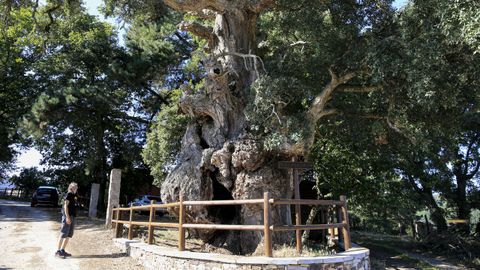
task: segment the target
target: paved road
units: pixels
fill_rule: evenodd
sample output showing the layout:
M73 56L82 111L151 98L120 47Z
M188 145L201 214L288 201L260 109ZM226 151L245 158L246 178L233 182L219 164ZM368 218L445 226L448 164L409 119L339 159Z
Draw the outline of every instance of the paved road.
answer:
M4 200L0 200L0 270L7 269L90 269L113 269L117 270L124 269L142 269L138 262L129 257L119 249L114 246L111 237L111 231L104 229L102 220L91 220L87 218L79 218L77 224L75 233L73 238L67 247L67 251L72 253L73 257L63 259L54 256L60 228L60 208L40 207L31 208L29 203Z
M78 261L74 260L64 259L57 258L53 256L56 249L56 242L60 225L58 221L60 216L59 212L61 208L30 207L29 203L3 200L0 200L0 233L1 245L3 250L0 256L0 269L79 269Z

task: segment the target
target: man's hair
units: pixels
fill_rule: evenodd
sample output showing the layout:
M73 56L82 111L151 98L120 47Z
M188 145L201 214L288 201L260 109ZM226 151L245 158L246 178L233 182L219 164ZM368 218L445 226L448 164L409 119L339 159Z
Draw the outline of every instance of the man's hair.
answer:
M75 182L71 182L68 187L68 192L74 191L73 190L74 188L78 188L78 184Z

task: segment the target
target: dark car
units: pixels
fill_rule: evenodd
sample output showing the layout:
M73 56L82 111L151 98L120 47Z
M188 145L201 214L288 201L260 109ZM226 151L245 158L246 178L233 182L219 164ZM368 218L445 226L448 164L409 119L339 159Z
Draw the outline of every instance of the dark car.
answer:
M57 188L49 186L41 186L37 188L37 189L33 194L31 201L31 207L35 207L37 205L48 205L56 207L59 205L59 193L57 189Z
M161 202L161 198L159 196L149 195L144 195L137 198L133 201L128 204L130 206L146 206L150 205L152 200L156 201L156 204L164 204ZM156 211L157 215L162 216L165 214L167 214L167 209L165 208L157 208ZM145 211L139 211L143 214L147 214L149 212Z

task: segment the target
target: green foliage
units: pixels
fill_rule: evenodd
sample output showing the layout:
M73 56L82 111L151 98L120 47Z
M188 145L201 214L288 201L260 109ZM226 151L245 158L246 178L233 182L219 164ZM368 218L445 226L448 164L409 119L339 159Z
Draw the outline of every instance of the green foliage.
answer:
M13 145L21 142L21 139L17 132L17 125L23 114L29 109L30 103L37 90L33 87L31 78L27 75L36 59L34 52L36 52L40 43L41 39L32 34L35 28L32 12L30 8L32 4L28 1L20 3L13 3L0 1L0 16L2 20L0 24L2 31L0 31L0 135L0 178L4 178L7 170L11 169L16 154Z
M12 176L9 180L11 183L20 188L32 191L36 189L39 186L47 184L47 181L45 176L44 173L33 167L34 168L26 168L24 169L17 175Z
M442 20L440 21L438 26L442 29L442 31L451 43L458 45L463 43L471 47L476 53L480 53L480 15L478 11L480 8L480 2L473 0L462 0L448 1L442 0L444 1L437 1L429 2L435 6L435 11ZM424 4L417 1L419 5Z
M316 188L321 197L336 199L341 195L347 195L349 199L349 207L354 217L359 219L366 225L369 230L391 233L398 230L398 224L408 226L415 216L416 210L422 207L417 195L413 193L392 168L389 162L384 130L369 124L368 120L359 121L354 125L347 121L336 121L332 119L321 126L318 132L318 138L312 150L310 159L314 160L315 168Z
M147 135L147 143L142 153L143 158L146 164L150 166L151 173L154 177L154 184L160 186L170 168L175 164L181 144L181 139L186 129L189 118L184 115L179 113L178 103L178 96L172 104L162 106L161 110L156 116L150 130Z
M252 85L246 114L253 133L259 138L264 138L266 149L281 149L284 144L292 144L304 142L310 135L310 127L306 114L316 96L320 94L331 79L328 69L333 69L337 74L365 70L365 61L371 43L383 37L374 32L380 32L389 21L393 13L388 1L365 1L361 3L340 1L328 2L294 1L278 1L277 8L262 14L259 23L259 46L258 53L263 60L268 74L263 76ZM370 111L375 110L377 105L363 102L369 96L364 94L340 95L330 101L331 105L347 114L361 113L365 106ZM360 86L370 84L369 78L359 77L354 83Z
M119 134L130 132L129 129L138 128L135 123L121 120L128 118L125 110L132 106L127 89L121 82L117 80L112 65L123 53L121 49L117 47L113 29L110 25L98 21L93 17L82 13L78 13L56 20L54 27L50 27L44 46L47 53L41 55L32 68L31 76L35 79L35 84L41 92L33 103L31 112L24 117L22 128L25 135L32 137L50 165L58 166L75 167L81 165L87 175L91 175L100 182L106 177L105 170L107 156L106 145L113 143L109 139L118 138Z
M294 79L290 79L282 77L278 78L274 78L267 76L262 76L252 85L252 91L255 91L249 96L253 99L247 103L246 112L247 121L249 121L251 132L259 138L264 139L264 145L267 150L274 150L286 143L292 144L301 142L305 139L308 126L304 124L305 118L304 111L306 110L305 105L300 104L298 93L302 91L300 83ZM285 89L290 89L286 93Z

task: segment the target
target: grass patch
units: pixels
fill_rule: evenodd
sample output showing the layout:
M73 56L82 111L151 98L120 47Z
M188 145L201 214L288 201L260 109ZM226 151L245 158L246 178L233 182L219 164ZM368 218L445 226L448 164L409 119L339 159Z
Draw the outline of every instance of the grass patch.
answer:
M313 257L333 255L337 253L334 249L328 247L317 245L319 246L304 246L302 250L302 255L301 253L300 257ZM274 247L273 252L273 256L276 257L299 257L298 253L297 255L296 247L288 245L281 245L283 246L278 246Z

